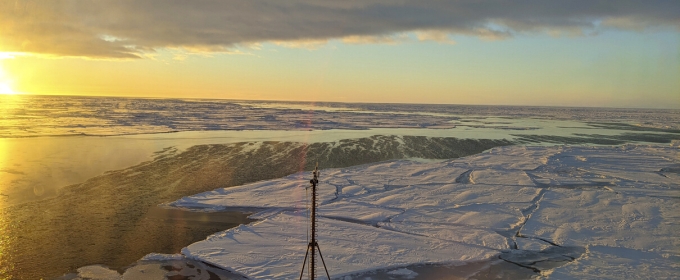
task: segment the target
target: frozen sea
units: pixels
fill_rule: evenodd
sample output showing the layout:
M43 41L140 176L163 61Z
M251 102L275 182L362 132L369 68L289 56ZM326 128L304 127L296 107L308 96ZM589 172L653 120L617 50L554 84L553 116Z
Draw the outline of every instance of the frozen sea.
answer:
M371 104L213 100L146 99L46 96L0 96L0 279L283 279L298 278L307 241L306 183L315 162L321 166L320 243L333 279L440 279L543 278L566 279L603 278L680 278L679 176L680 110L397 104Z

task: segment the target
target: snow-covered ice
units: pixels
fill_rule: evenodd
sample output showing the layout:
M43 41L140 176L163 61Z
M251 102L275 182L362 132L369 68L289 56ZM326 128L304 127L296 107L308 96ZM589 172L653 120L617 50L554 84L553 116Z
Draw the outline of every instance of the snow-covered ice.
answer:
M241 275L230 273L221 269L210 266L202 262L188 259L183 255L179 254L162 254L152 253L145 256L134 264L128 267L122 274L115 270L101 265L92 265L78 268L76 273L70 273L56 279L59 280L151 280L166 279L221 280L225 280L244 279Z
M625 145L616 147L592 147L574 146L532 147L518 146L494 148L482 154L441 162L392 161L349 168L321 170L318 241L331 276L337 278L377 269L394 268L393 272L401 274L408 265L427 263L453 264L498 258L535 271L540 277L573 279L592 278L671 278L680 276L680 202L680 185L677 180L680 148L672 146ZM165 206L204 211L247 208L265 210L252 216L260 221L215 234L182 250L187 257L219 266L254 279L290 279L299 276L307 242L307 197L305 188L308 184L309 173L299 173L279 179L212 191L183 198Z
M456 260L465 261L486 259L495 255L496 251L482 247L431 238L327 218L319 218L317 226L321 229L318 238L323 257L331 275L335 276L371 270L375 268L403 266L414 263L439 263L451 261L452 255ZM287 213L282 213L252 225L243 225L234 229L210 236L204 241L192 244L181 251L185 255L226 268L256 279L295 279L299 274L305 254L306 236L306 222L303 216Z

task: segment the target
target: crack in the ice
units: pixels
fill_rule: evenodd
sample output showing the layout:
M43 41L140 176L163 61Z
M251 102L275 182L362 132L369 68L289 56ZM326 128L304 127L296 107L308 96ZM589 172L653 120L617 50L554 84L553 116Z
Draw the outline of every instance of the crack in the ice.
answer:
M529 239L536 239L547 243L553 246L559 247L563 247L562 246L551 241L540 237L532 236L527 236L520 234L517 237Z
M537 195L532 201L533 206L530 207L521 212L523 213L521 214L525 215L523 223L520 225L518 230L517 231L515 236L519 237L522 236L521 232L523 228L531 217L534 212L540 207L540 203L548 189L541 189Z
M537 268L526 265L525 265L515 262L502 258L502 256L499 256L498 258L509 263L514 264L521 267L529 269L535 272L535 273L539 273L542 272L538 269Z
M576 260L584 255L586 249L581 247L572 247L568 246L564 247L558 246L539 251L529 250L515 250L507 251L498 256L499 259L525 268L531 269L536 272L540 272L542 270L550 270Z
M328 200L320 203L319 205L325 205L334 203L334 202L340 198L340 192L342 188L342 186L340 185L336 185L331 183L325 182L327 184L335 187L334 198Z
M511 237L505 236L508 240L509 246L513 249L519 249L516 238L535 238L541 240L550 244L554 246L560 246L553 242L540 238L536 237L532 237L524 236L521 232L523 228L529 220L534 212L540 207L540 203L542 200L545 194L549 189L547 188L541 188L539 192L531 201L531 205L525 209L519 211L523 214L523 221L515 227L516 231ZM514 229L510 229L509 232L515 231Z

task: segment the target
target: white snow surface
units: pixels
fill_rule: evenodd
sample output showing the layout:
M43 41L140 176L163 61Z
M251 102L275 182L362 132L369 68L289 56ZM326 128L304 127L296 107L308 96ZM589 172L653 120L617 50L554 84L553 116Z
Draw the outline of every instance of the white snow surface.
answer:
M101 265L93 265L82 267L77 269L77 273L70 273L56 279L59 280L143 280L176 279L209 280L220 279L218 280L234 279L240 275L225 274L222 269L215 269L203 263L189 260L184 255L178 254L163 254L153 253L145 256L136 263L125 269L122 274L115 270Z
M441 162L392 161L350 168L321 170L319 188L318 241L332 279L383 268L402 268L412 264L431 263L449 264L488 260L503 253L517 263L523 263L522 256L562 255L563 264L533 266L540 269L540 277L564 279L602 278L615 279L628 278L655 279L680 277L680 183L677 179L680 162L680 149L676 146L625 145L617 147L594 147L572 146L538 147L517 146L496 148L474 156ZM182 250L183 255L230 270L254 279L293 279L299 276L307 242L307 187L312 174L305 172L278 179L211 191L183 198L166 206L205 211L250 208L266 209L252 216L260 221L215 234Z

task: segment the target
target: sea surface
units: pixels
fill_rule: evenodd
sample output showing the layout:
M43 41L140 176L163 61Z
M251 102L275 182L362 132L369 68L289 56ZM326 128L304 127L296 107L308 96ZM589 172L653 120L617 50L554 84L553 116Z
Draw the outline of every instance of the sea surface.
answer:
M141 99L123 98L13 95L0 97L0 279L51 279L72 273L81 267L99 264L122 272L142 258L149 253L179 253L180 249L209 235L251 221L242 212L198 213L162 208L163 204L203 191L281 177L310 169L318 162L322 168L344 167L395 159L440 160L472 155L497 146L516 145L617 145L628 143L649 143L675 145L680 141L680 110L641 109L444 105L249 101L235 100Z

